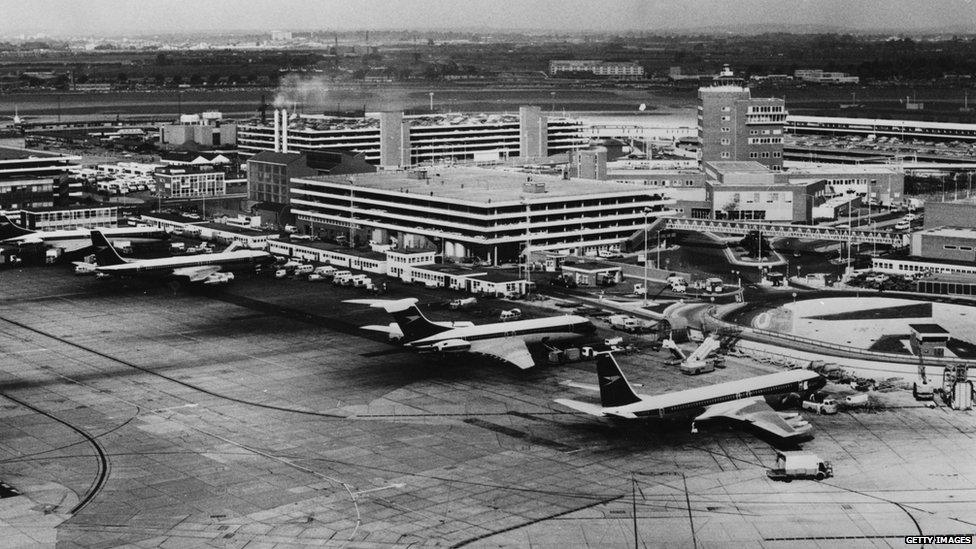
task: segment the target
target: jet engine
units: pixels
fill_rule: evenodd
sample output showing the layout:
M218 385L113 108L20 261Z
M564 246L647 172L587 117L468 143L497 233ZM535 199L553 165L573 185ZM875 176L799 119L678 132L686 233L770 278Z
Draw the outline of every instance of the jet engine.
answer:
M438 342L433 344L433 348L441 352L464 352L469 350L471 346L469 341L461 339L452 339Z

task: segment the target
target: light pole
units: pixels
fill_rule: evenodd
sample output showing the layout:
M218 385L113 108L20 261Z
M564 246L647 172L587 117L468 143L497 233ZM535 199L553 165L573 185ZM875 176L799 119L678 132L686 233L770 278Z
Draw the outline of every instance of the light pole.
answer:
M648 215L649 211L646 207L643 211L644 221L644 269L643 292L643 307L647 308L648 280L648 266L649 260L648 245L648 232L649 228L648 221ZM655 267L659 267L658 263Z
M429 109L432 113L434 110L434 105L433 100L434 96L434 92L430 92L428 93L429 97Z

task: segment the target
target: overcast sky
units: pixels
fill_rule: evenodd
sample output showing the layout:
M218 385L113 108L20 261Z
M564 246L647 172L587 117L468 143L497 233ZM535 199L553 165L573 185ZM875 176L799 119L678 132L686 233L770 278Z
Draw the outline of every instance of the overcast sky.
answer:
M687 29L762 24L789 25L824 25L856 30L936 30L944 28L976 33L976 0L394 0L0 0L0 35L15 36L24 33L45 33L55 35L116 35L180 31L348 29L546 29L571 31L594 30L606 31Z

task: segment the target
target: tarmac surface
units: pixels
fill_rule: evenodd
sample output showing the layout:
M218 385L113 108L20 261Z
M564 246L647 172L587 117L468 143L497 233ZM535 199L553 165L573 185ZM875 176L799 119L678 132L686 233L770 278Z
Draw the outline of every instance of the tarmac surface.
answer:
M596 383L592 363L540 367L527 371L463 355L437 364L359 332L359 325L389 322L380 311L339 302L363 296L355 290L293 280L243 279L220 291L201 293L158 288L114 290L112 284L69 274L63 267L0 271L0 478L24 494L0 499L0 529L5 547L282 547L509 547L897 547L907 535L972 533L976 524L976 418L973 413L924 408L902 392L873 395L880 407L819 417L806 413L816 436L803 447L833 462L835 477L824 481L773 482L764 473L776 458L770 444L742 430L716 424L693 435L686 429L614 424L561 409L552 398L594 398L561 382ZM776 371L776 366L731 358L726 369L690 378L663 364L665 354L649 352L618 357L630 380L648 395ZM390 297L438 295L423 289L395 287ZM463 318L468 313L430 311L434 319ZM490 302L479 323L510 303Z

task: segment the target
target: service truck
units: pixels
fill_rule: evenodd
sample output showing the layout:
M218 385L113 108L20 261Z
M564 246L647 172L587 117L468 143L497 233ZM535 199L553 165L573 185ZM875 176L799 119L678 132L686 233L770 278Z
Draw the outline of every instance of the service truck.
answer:
M684 293L687 289L687 283L684 278L676 275L672 275L667 278L666 281L669 285L672 291L678 293Z
M346 270L342 270L344 271L339 271L335 272L332 279L332 283L338 285L342 285L345 279L350 278L353 276L351 272Z
M721 293L724 288L724 281L720 278L707 278L704 284L704 291L711 293Z
M467 297L469 298L456 299L452 300L449 304L449 308L455 310L465 307L473 305L477 302L477 299L473 297Z
M838 413L838 408L836 400L829 398L822 394L818 393L810 396L809 399L802 401L802 408L815 412L819 415L830 415Z
M332 266L328 265L316 267L313 273L319 275L323 277L331 277L336 273L336 268Z
M521 309L515 308L508 310L503 310L499 316L499 320L503 322L515 320L520 319L522 314Z
M342 278L341 285L346 286L355 286L361 280L366 278L366 274L357 274Z
M620 330L632 333L639 331L643 328L643 323L636 318L626 315L612 315L607 318L613 329Z
M820 459L816 454L799 451L777 451L776 467L767 471L768 478L789 482L795 479L810 479L823 480L834 475L831 463Z

